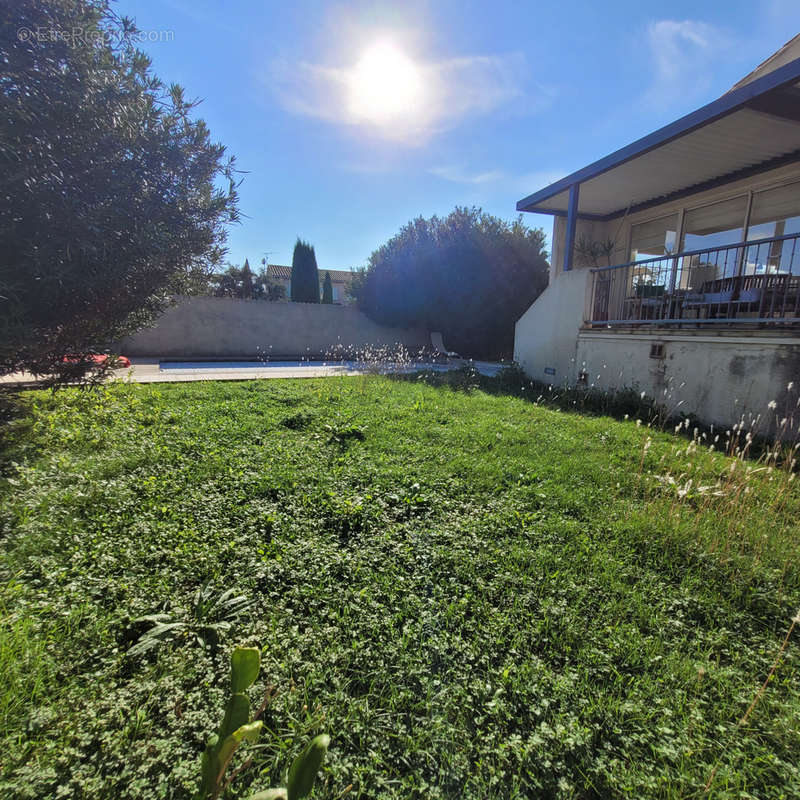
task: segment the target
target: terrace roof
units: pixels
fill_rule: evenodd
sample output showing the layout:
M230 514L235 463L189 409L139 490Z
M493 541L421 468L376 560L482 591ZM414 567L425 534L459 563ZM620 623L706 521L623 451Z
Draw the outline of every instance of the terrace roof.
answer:
M519 201L516 210L568 216L571 193L576 217L608 219L748 176L784 164L800 160L800 58L786 59L800 51L800 34L747 76L722 97Z

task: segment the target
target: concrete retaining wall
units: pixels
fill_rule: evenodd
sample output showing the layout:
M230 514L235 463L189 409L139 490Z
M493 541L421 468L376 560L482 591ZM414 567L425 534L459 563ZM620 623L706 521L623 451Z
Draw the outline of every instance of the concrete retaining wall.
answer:
M167 310L152 328L144 329L119 343L120 350L124 355L184 358L249 358L267 355L271 358L323 357L337 346L359 348L400 344L413 352L431 343L428 333L421 329L405 329L384 327L375 323L355 307L319 304L265 302L211 297L181 298L177 305Z
M576 386L584 372L587 385L610 391L631 388L642 391L670 409L694 414L705 422L731 426L744 416L747 423L752 416L762 415L761 430L766 433L775 420L795 411L800 385L800 336L779 329L755 328L749 330L697 328L671 329L585 329L584 312L590 292L591 272L577 269L560 275L516 323L515 359L529 376L539 381L557 386ZM777 404L774 410L768 407L773 400ZM651 355L651 347L661 345Z
M577 366L586 370L587 382L605 389L633 387L648 394L671 409L694 413L704 421L730 426L744 417L748 427L751 416L761 415L760 429L766 433L776 418L795 415L800 385L800 339L760 330L751 332L677 331L620 333L591 330L582 332L577 337ZM651 348L657 344L664 357L651 357ZM773 400L776 404L774 411L768 407Z

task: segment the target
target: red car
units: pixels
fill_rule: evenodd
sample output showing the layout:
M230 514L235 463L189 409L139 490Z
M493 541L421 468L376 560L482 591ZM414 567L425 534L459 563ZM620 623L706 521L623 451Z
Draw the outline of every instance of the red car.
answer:
M105 365L109 358L109 354L90 354L87 359L99 365ZM124 356L116 356L115 368L127 368L131 367L130 359ZM63 358L63 362L68 363L77 363L83 359L81 357L69 355Z

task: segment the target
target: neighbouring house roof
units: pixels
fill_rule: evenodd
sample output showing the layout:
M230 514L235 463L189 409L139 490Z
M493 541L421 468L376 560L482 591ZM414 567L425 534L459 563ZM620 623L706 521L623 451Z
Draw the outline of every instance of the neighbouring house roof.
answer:
M800 57L800 33L788 41L778 50L766 59L743 78L731 87L730 92L741 87L787 63Z
M800 160L800 35L790 41L720 98L519 201L517 210L567 216L571 188L578 187L576 217L608 219L670 200L788 163Z
M320 281L324 280L325 272L330 273L332 283L349 283L352 279L353 272L348 270L322 269L318 269ZM291 266L277 265L270 264L267 268L267 273L268 277L278 279L291 279Z

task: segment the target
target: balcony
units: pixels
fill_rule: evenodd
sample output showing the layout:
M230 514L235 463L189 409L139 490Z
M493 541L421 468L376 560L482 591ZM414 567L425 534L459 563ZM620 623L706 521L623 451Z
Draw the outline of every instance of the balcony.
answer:
M588 308L585 317L587 326L605 328L700 327L800 327L800 233L785 236L748 241L716 248L675 253L615 266L593 268Z

